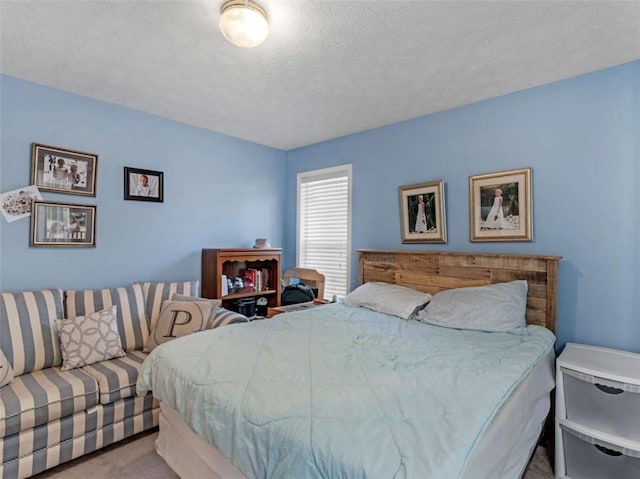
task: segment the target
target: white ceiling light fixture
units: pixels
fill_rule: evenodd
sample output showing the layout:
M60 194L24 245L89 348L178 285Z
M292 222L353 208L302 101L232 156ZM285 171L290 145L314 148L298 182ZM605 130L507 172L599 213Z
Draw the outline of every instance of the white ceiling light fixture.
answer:
M269 33L269 28L266 13L262 7L250 0L229 0L222 5L219 26L225 38L234 45L244 48L251 48L256 47L263 43Z

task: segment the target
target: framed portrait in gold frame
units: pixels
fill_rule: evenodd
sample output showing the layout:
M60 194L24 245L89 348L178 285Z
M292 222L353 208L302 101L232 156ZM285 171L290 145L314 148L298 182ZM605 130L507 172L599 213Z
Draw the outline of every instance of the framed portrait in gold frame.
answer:
M32 159L31 184L36 186L42 191L96 197L96 190L98 154L88 153L40 144L32 143Z
M96 213L97 207L93 205L87 205L34 200L32 205L30 245L36 247L96 247Z
M444 180L436 181L399 187L399 194L401 221L401 231L402 243L447 243L444 189Z
M470 218L470 241L475 242L516 241L533 241L532 178L532 168L527 168L469 176Z

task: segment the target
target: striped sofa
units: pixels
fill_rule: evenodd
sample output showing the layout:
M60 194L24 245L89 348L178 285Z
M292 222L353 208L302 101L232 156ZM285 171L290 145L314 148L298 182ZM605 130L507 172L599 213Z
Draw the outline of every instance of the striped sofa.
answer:
M96 290L66 291L55 289L31 292L0 293L0 348L13 368L16 378L9 384L0 388L0 479L25 478L158 425L159 406L153 396L137 397L135 391L138 373L146 356L142 349L149 335L149 325L158 317L162 301L170 299L174 293L198 296L198 281L167 283L137 283L126 287ZM61 353L55 320L64 317L73 318L106 308L116 304L118 327L126 356L67 371L61 369ZM243 320L222 308L214 326Z

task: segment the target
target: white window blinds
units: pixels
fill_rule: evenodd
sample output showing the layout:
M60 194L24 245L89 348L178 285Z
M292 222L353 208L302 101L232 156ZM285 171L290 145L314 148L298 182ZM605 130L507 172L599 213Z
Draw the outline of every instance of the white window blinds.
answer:
M298 266L316 269L325 276L325 298L330 299L334 295L341 299L348 293L350 257L351 165L307 172L298 174L298 237L297 260Z

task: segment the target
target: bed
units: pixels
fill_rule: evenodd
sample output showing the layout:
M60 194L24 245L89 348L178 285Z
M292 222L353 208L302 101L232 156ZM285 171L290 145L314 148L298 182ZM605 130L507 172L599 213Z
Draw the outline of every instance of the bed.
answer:
M526 319L530 333L524 336L443 328L338 304L277 316L272 320L203 332L173 341L154 351L146 361L138 385L139 392L152 391L161 402L160 433L156 450L182 478L380 477L410 477L520 478L534 449L548 413L553 380L555 316L558 256L546 256L359 250L359 283L382 282L401 285L432 294L452 288L486 285L525 279L528 283Z

